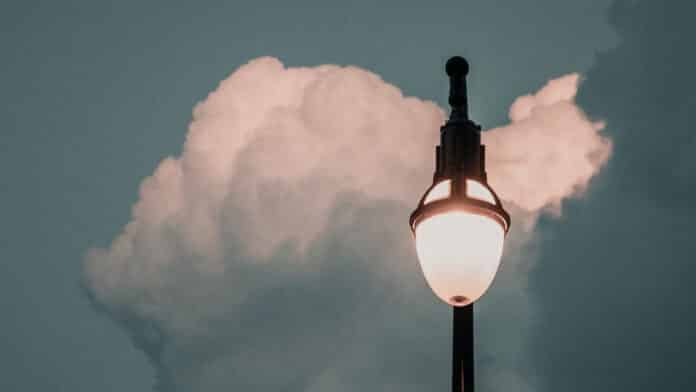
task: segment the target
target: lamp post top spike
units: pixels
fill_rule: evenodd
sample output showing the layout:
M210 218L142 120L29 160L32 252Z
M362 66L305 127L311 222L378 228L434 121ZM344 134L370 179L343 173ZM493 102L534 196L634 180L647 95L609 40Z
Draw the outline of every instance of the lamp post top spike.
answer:
M468 74L469 70L469 64L467 60L460 56L453 56L447 61L446 66L446 72L448 76L453 77L464 77Z
M445 69L450 81L449 102L452 109L450 117L452 119L463 119L468 120L468 103L466 77L470 69L467 60L459 56L454 56L449 59L446 64Z

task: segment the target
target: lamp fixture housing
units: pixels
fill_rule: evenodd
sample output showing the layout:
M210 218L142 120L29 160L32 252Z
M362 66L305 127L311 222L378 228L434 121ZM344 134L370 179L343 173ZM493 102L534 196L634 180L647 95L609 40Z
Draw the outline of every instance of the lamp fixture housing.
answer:
M421 267L428 283L438 297L452 306L466 306L477 300L489 287L497 271L502 253L504 238L509 230L511 221L498 196L488 183L485 168L485 146L481 144L480 127L468 118L468 100L466 90L466 76L469 70L469 64L462 57L453 57L447 62L446 71L450 78L450 89L449 102L452 108L449 120L441 127L440 142L435 151L435 171L432 184L422 196L415 210L410 216L409 223L416 242L416 248Z

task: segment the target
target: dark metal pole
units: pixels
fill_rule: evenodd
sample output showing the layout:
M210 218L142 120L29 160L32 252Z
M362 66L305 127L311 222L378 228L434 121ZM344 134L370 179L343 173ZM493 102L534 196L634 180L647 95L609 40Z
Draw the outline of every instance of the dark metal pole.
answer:
M446 72L450 80L449 104L452 108L449 121L441 128L441 146L437 154L440 161L438 166L439 172L434 176L452 178L456 182L463 176L467 178L485 178L485 171L483 159L483 147L480 142L480 127L470 120L468 114L468 99L466 77L469 71L469 64L464 58L456 56L448 60L446 66ZM452 376L452 392L474 392L474 318L473 303L463 306L453 306L453 353Z
M474 392L474 318L473 303L466 306L458 307L453 307L453 356L452 379L452 392Z
M441 129L441 136L440 145L436 149L436 170L434 176L434 182L445 178L452 179L454 188L459 189L458 181L467 178L485 180L484 148L480 141L480 127L468 118L468 99L466 77L469 71L469 64L463 57L455 56L448 60L445 68L450 81L449 102L451 109L450 118ZM469 304L465 306L453 306L453 337L452 392L474 392L474 337L473 304ZM461 297L462 303L466 303L466 298Z

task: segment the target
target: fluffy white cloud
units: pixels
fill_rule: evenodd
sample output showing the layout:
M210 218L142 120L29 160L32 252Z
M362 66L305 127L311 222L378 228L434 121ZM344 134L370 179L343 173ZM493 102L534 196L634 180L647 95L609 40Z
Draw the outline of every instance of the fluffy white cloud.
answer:
M509 125L493 129L483 134L484 143L488 145L490 181L493 187L507 200L529 212L536 212L547 207L559 212L562 200L572 195L580 193L586 188L590 180L606 162L610 154L611 142L599 133L605 127L603 122L592 122L574 102L579 82L579 74L570 74L550 81L535 94L519 97L511 106L509 114L511 121Z

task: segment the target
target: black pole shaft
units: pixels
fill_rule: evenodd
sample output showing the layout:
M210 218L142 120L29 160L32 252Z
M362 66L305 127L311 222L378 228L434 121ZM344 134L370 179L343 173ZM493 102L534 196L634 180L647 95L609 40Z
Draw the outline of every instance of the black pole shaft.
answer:
M452 392L474 392L474 320L473 303L466 306L458 307L453 307L453 357L452 380Z

